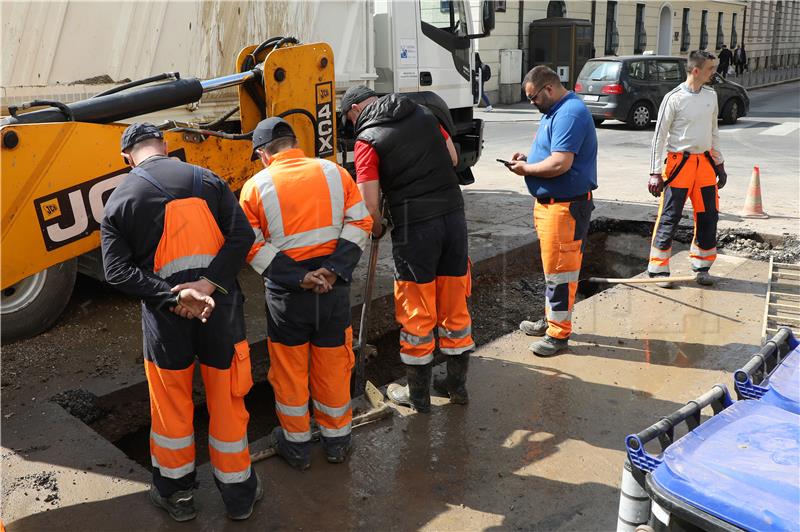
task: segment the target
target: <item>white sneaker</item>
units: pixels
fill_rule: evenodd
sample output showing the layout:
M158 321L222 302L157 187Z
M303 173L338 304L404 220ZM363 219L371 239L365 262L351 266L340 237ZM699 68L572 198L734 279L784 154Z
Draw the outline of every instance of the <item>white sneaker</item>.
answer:
M489 105L485 107L485 111L487 112L491 112L493 111L493 107L490 105Z

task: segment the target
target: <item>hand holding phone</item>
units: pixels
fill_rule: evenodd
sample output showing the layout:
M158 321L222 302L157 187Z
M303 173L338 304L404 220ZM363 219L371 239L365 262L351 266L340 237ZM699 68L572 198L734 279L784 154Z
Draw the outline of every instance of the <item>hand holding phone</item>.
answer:
M497 158L496 161L506 166L508 166L512 163L506 160L501 159Z

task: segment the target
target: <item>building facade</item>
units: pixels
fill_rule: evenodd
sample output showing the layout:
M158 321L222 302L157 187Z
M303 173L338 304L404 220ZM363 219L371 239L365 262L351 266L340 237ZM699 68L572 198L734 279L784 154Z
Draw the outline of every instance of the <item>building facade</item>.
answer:
M800 65L800 1L692 0L677 1L629 0L568 0L564 1L502 0L496 3L496 26L490 37L479 40L478 47L482 62L491 65L493 75L484 88L491 101L516 101L516 91L505 91L501 100L499 80L501 49L523 49L520 77L533 65L528 51L530 26L533 21L560 17L589 20L593 29L593 56L642 54L685 55L698 48L717 53L724 44L731 49L744 44L747 51L750 70Z
M800 1L796 0L784 1L751 1L747 3L744 26L746 31L745 48L747 52L749 70L753 71L796 66L800 65Z

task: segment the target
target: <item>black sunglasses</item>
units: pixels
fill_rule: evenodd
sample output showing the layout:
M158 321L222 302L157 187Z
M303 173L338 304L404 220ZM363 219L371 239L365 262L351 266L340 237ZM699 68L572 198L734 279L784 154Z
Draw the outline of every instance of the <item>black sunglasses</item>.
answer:
M532 96L526 96L530 103L534 103L540 92L550 85L548 84L547 84L543 86Z

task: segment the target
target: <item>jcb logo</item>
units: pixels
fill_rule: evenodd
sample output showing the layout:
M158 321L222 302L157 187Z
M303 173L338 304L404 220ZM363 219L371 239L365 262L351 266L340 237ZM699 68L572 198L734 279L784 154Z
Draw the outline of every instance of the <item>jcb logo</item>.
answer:
M128 169L123 169L34 200L34 203L47 251L51 251L75 241L79 240L99 230L104 214L104 207L113 190L118 186L127 174ZM169 152L170 156L185 161L185 150L180 149Z
M34 200L46 248L50 251L80 239L99 229L104 213L104 205L111 193L119 184L126 174L126 169L113 173Z
M317 157L324 158L334 154L333 144L333 89L331 81L325 83L321 83L316 86L316 110L317 126L315 148Z

